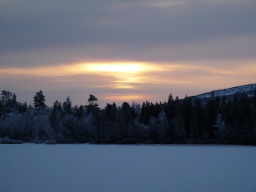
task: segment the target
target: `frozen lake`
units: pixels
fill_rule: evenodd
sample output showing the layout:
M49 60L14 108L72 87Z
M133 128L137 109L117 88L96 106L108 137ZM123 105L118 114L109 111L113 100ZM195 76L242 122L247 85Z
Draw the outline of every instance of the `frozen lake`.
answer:
M163 145L90 145L86 144L76 145L51 145L37 144L4 145L0 145L0 192L112 192L202 192L256 192L256 147L244 146L215 146Z

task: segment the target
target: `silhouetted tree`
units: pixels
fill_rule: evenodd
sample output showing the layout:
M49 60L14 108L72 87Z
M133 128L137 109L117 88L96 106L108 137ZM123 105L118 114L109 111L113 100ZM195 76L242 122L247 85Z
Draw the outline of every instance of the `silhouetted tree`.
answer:
M59 127L61 126L62 112L62 108L61 103L57 100L56 100L53 105L53 108L49 117L50 123L53 128L54 128L56 133L60 132L59 131Z
M226 140L229 133L229 131L226 125L224 120L223 119L222 115L218 112L217 115L215 125L214 125L216 129L215 131L215 135L221 142L225 142L225 140Z
M74 116L78 117L79 119L82 118L82 117L84 113L84 109L83 105L78 106L80 107L76 106L74 108Z
M6 117L7 114L13 112L17 109L18 105L18 102L17 102L15 93L13 93L9 91L3 90L1 93L0 104L1 102L1 110L0 108L2 116L2 117Z
M28 142L63 143L78 143L82 142L101 143L209 143L252 144L256 145L256 91L252 96L245 93L240 93L229 96L219 97L212 94L212 97L203 99L192 97L186 97L183 99L176 98L174 101L171 93L167 102L161 103L143 102L142 106L134 103L131 105L124 101L121 106L117 107L115 103L106 105L104 109L99 109L97 101L99 100L93 95L89 95L87 106L79 106L72 107L72 102L68 96L62 105L60 101L55 101L52 108L45 106L45 97L42 91L37 92L34 98L34 107L25 103L18 102L15 94L5 90L1 92L0 103L0 143L5 137L5 141L14 143L24 141ZM37 110L42 108L45 110Z
M63 111L65 115L71 115L72 113L72 103L70 98L69 95L66 99L66 100L63 104Z
M117 111L117 107L115 103L112 104L108 104L107 102L107 104L104 110L105 110L107 116L109 120L113 122L116 121L116 117L117 113L116 115Z
M44 96L42 91L41 90L35 94L34 99L34 106L36 109L41 108L42 108L46 107L45 102L45 96Z
M97 101L98 101L97 97L94 97L96 96L90 94L88 100L88 105L86 106L88 114L89 113L94 113L99 110Z

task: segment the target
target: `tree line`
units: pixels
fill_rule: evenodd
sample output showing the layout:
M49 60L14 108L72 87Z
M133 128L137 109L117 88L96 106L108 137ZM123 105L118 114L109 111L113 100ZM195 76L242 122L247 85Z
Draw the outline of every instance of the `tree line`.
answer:
M241 94L220 97L213 94L211 98L205 99L199 99L195 97L175 98L170 94L167 102L161 103L154 103L146 101L141 104L124 102L119 107L115 103L109 104L108 102L102 110L98 105L98 98L90 94L86 105L73 106L70 96L62 103L56 100L51 107L46 106L43 91L38 91L34 96L34 102L32 106L25 103L18 102L15 93L4 90L1 92L0 109L0 143L21 143L25 142L42 143L93 143L116 144L179 144L183 143L188 144L235 144L256 145L256 90L253 95Z

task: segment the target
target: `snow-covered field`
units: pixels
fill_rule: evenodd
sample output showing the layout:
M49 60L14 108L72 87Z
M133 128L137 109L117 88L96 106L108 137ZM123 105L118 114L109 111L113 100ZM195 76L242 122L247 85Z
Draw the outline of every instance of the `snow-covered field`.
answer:
M90 145L86 144L76 145L55 145L33 144L22 144L20 145L0 145L0 192L145 192L235 192L256 192L256 147L232 146L213 146L163 145Z

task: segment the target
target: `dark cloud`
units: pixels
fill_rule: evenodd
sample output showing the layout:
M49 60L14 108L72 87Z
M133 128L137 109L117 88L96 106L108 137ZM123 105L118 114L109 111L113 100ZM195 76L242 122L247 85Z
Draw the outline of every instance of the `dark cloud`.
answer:
M94 61L142 61L158 63L160 62L173 63L180 63L184 62L194 64L198 63L198 61L204 61L203 65L223 65L228 66L237 63L232 61L255 60L256 39L256 35L245 35L243 36L236 36L224 37L195 43L191 42L186 44L159 46L146 46L142 48L138 48L135 46L103 44L105 45L90 45L92 46L81 45L57 48L53 47L42 49L36 49L29 51L23 50L15 51L1 55L0 60L0 65L3 67L24 67L48 65L60 65L72 63L84 63ZM223 60L229 61L231 62L223 64Z
M26 52L28 60L33 60L33 54L36 50L40 53L45 56L40 62L49 63L53 61L58 62L62 62L62 54L66 58L67 53L60 50L69 51L69 58L76 58L74 60L85 59L95 54L94 59L116 58L127 59L143 60L147 59L150 52L150 59L161 60L169 60L173 58L182 59L186 56L191 59L180 47L184 48L186 52L196 52L198 45L200 53L200 44L209 45L203 49L212 49L211 43L220 40L224 40L217 45L219 51L223 45L222 56L230 57L233 47L229 46L231 42L224 41L228 37L234 37L253 36L255 41L256 29L256 24L253 19L256 18L256 1L233 1L229 0L217 1L210 0L206 1L150 1L146 0L128 1L111 0L85 1L78 0L72 1L58 1L20 0L0 1L0 23L1 27L0 36L0 54L3 58L0 62L1 66L8 62L11 66L11 61L5 58L11 54L20 55ZM233 52L242 55L254 56L249 49L237 49ZM50 48L58 53L54 56L45 54ZM24 65L32 63L36 65L37 62L26 61L26 59L20 62L24 62ZM159 50L170 50L165 54L159 52ZM193 57L203 57L199 54L194 54ZM17 62L12 61L13 65L17 65ZM176 52L173 57L170 52ZM68 58L65 61L73 60ZM157 51L152 54L152 50ZM216 57L213 52L212 57ZM251 48L255 49L255 45ZM91 52L87 56L87 52Z

